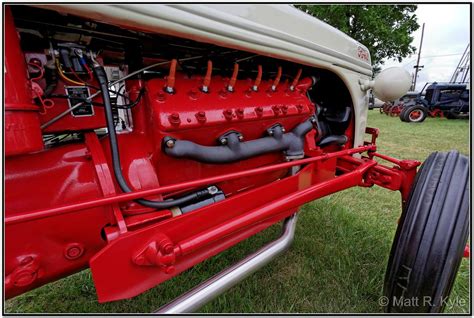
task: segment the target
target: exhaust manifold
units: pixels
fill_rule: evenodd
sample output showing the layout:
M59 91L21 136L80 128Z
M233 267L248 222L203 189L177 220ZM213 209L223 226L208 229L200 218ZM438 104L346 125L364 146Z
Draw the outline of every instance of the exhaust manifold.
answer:
M285 133L285 130L279 123L267 129L268 136L259 139L243 142L243 136L239 133L235 131L228 132L219 138L220 146L205 146L186 140L177 140L168 136L163 138L163 150L167 155L178 158L187 158L206 163L217 164L222 164L236 162L260 155L278 151L284 151L287 160L298 159L304 157L304 139L306 134L312 129L316 119L313 116L308 119L294 128L291 132Z

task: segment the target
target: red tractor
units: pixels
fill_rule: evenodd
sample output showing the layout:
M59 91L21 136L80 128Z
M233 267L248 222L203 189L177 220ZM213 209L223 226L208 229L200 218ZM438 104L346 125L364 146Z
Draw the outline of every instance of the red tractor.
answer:
M366 48L351 38L289 5L162 5L140 4L116 5L82 5L58 4L37 6L13 5L5 6L4 89L5 231L4 280L7 299L90 267L100 303L134 297L276 223L283 221L283 236L163 308L161 312L190 312L234 285L288 248L293 237L300 205L351 187L370 187L376 185L402 194L403 210L387 270L384 294L390 299L385 309L390 312L439 312L455 278L469 232L469 159L457 152L433 153L418 170L420 161L392 158L377 151L378 129L367 127L367 89L372 89L381 100L392 100L406 93L411 77L401 69L386 70L372 82L370 56ZM399 306L399 297L432 297L433 302L413 307Z

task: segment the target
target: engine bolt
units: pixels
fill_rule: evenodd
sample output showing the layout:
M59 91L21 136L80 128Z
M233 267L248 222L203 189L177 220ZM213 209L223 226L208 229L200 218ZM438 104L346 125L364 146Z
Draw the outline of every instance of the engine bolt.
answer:
M236 111L236 113L239 118L243 118L244 116L244 109L240 108L239 107Z
M168 118L171 124L175 125L179 125L181 121L180 118L179 114L177 113L172 113Z
M282 104L281 109L283 113L283 114L287 114L288 110L288 106L287 105L283 105Z
M195 114L195 115L198 121L198 122L202 123L206 122L206 115L204 111L200 111Z
M238 137L239 141L243 141L244 139L242 135L239 135Z
M173 148L175 144L175 141L172 139L170 139L166 141L166 147L169 148Z
M255 108L255 113L256 111L257 116L261 117L263 114L263 107L259 106Z
M222 145L226 145L227 143L227 138L222 138L221 140L220 138L220 142Z
M273 112L277 115L280 113L280 109L279 105L273 105L272 108Z
M296 106L299 113L300 111L300 114L303 110L304 106L300 104L298 104Z
M228 120L232 120L233 115L233 111L231 109L227 109L223 111L224 117Z
M274 134L273 130L269 130L268 132L269 136L273 136Z
M287 130L283 127L282 126L281 130L284 134L286 131Z

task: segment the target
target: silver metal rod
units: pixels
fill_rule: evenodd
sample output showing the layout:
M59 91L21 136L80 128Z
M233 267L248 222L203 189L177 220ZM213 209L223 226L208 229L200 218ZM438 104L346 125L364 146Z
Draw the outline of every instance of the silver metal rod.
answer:
M276 240L266 245L262 248L235 264L197 286L156 311L155 313L166 313L168 314L193 312L238 283L268 263L276 257L288 249L293 241L296 225L297 217L296 213L285 219L283 226L282 235Z

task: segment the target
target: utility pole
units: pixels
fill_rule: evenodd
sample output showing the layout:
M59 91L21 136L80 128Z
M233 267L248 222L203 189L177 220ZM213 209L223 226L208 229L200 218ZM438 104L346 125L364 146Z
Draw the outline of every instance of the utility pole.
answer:
M450 83L454 83L458 81L458 77L460 78L462 82L465 82L468 75L470 71L470 44L468 44L451 78Z
M421 39L418 51L417 63L416 64L414 67L415 68L415 72L412 86L411 90L414 91L415 91L416 87L417 76L419 69L423 68L425 66L421 66L419 65L423 40L424 33L425 23L423 23L422 28Z

